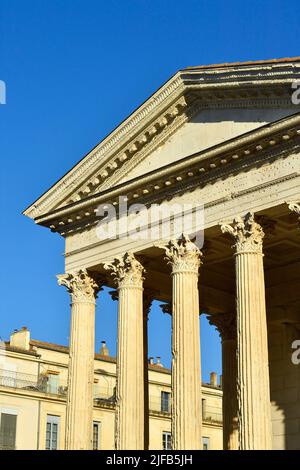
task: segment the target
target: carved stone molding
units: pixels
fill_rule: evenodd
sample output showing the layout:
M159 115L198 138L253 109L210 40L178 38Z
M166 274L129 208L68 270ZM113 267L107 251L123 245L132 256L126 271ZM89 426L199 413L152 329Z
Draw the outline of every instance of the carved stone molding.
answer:
M262 249L264 234L262 227L254 221L254 215L252 212L248 212L245 216L235 218L232 225L222 224L221 229L223 233L228 233L234 238L235 242L233 246L237 254L240 253L262 253Z
M139 177L134 183L126 182L121 184L117 194L112 189L105 193L105 197L101 194L94 195L93 199L89 198L80 201L74 205L55 210L55 216L43 215L36 220L40 224L49 226L51 230L56 231L64 235L68 232L77 230L78 226L87 226L94 222L96 209L102 202L117 204L118 196L125 192L128 196L128 201L143 199L145 194L149 197L157 198L161 192L162 194L171 184L173 196L177 191L182 191L184 185L185 190L199 186L199 182L204 185L210 182L232 173L233 167L237 172L241 164L243 169L261 163L277 156L283 156L295 151L299 146L299 135L298 130L300 116L288 118L282 122L275 125L268 132L268 137L265 129L259 129L252 132L250 137L239 137L233 140L230 144L226 143L218 144L213 151L202 151L190 159L189 170L180 162L175 162L167 173L157 169L150 178ZM242 192L238 191L233 195L238 198ZM246 193L254 191L247 189ZM272 184L279 184L275 180ZM284 139L289 136L288 140Z
M215 326L220 335L222 341L231 340L235 340L237 336L236 316L234 313L228 312L230 313L215 314L207 316L208 320L211 325Z
M76 273L69 273L58 275L57 274L58 284L65 286L70 294L72 303L84 302L85 303L93 303L97 297L97 293L101 290L103 285L100 281L96 282L96 280L89 275L86 270L80 270Z
M289 209L294 212L298 215L300 216L300 204L299 204L292 202L290 203L289 204Z
M190 239L187 235L183 234L178 241L174 240L170 241L167 245L163 247L167 256L165 258L172 267L172 273L181 272L192 272L198 274L198 272L201 262L202 253L199 249Z
M257 215L256 217L256 221L262 228L265 235L265 238L271 238L274 234L275 236L275 231L277 223L276 221L272 219L265 215Z
M300 229L300 204L294 202L290 202L289 201L288 206L290 210L298 215L298 219L299 227Z
M223 71L221 77L218 69L208 71L192 70L194 72L180 71L155 93L127 119L101 142L81 161L56 184L25 211L28 216L34 218L51 211L56 208L71 197L74 189L79 191L75 199L88 196L98 187L102 180L110 177L128 158L128 153L135 156L142 148L152 144L153 135L162 135L161 128L170 128L170 122L180 120L184 114L189 114L195 101L201 109L209 108L244 107L273 108L291 105L289 93L291 84L299 74L299 65L291 64L281 64L274 75L273 66L265 68L261 66L251 69L250 75L246 71L249 67L243 67L233 74L231 67ZM247 80L247 85L241 87L241 81ZM275 85L274 76L278 81ZM78 189L81 181L83 186ZM212 86L207 87L209 82Z
M138 287L142 288L143 276L145 270L139 261L135 257L132 253L127 252L124 256L116 257L113 262L104 264L104 268L109 271L115 282L119 288L126 287Z

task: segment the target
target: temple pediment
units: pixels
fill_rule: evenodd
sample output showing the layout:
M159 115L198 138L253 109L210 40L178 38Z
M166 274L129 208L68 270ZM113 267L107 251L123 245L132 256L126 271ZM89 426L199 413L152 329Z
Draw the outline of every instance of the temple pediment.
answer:
M185 123L172 135L162 144L155 149L147 156L136 161L134 160L124 170L117 173L114 178L108 179L106 183L102 187L103 189L111 187L115 184L123 183L137 177L158 169L164 166L177 162L186 157L210 148L270 123L289 115L292 112L290 108L281 109L271 108L260 109L240 108L213 108L211 109L203 109Z
M71 170L23 213L28 216L35 219L62 208L79 204L95 195L107 192L118 186L169 165L175 164L186 157L206 150L297 112L297 107L291 101L291 84L300 77L300 62L298 58L284 61L242 64L227 64L216 67L203 67L186 69L177 73Z

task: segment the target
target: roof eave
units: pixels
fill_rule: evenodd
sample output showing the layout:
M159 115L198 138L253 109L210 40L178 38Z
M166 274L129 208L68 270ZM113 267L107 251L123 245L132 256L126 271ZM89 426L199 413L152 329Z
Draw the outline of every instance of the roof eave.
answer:
M94 195L83 200L60 209L41 215L34 220L38 224L50 227L53 231L64 232L66 223L61 221L65 218L86 211L101 204L115 201L120 196L126 194L141 193L140 199L142 199L142 192L147 188L154 188L159 183L163 188L165 183L171 178L174 185L178 184L182 185L183 176L186 172L186 178L189 178L188 174L193 172L194 168L199 167L197 178L201 177L201 169L207 167L203 173L208 171L213 172L226 163L217 164L217 159L225 158L227 155L231 155L226 164L231 162L236 159L241 149L250 158L253 153L257 153L259 150L265 150L265 146L274 147L285 144L288 140L299 139L300 135L300 112L296 114L264 126L197 153L161 168L129 181L121 184L116 187ZM87 213L86 218L93 217L94 213ZM85 216L80 216L81 224ZM250 149L246 153L244 150L246 147ZM180 183L175 180L180 177Z

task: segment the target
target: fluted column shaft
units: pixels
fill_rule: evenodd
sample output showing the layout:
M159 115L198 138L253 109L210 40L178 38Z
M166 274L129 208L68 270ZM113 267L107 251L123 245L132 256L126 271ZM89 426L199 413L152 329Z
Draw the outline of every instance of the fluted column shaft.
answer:
M98 287L94 280L89 277L85 271L81 271L76 274L70 274L58 276L59 284L66 286L71 295L71 320L69 354L68 384L66 416L66 425L65 446L67 450L92 450L93 395L94 369L94 346L95 324L95 298Z
M222 226L223 231L231 233L235 240L236 286L237 321L237 352L238 374L238 403L239 449L244 450L272 449L272 443L270 395L269 380L268 351L264 276L262 246L262 242L264 234L261 227L254 220L253 214L249 213L243 218L236 219L233 226Z
M223 446L224 450L238 450L238 434L237 411L238 408L237 403L237 359L236 355L237 351L237 344L236 339L224 339L222 342L222 362L223 394Z
M149 449L149 389L148 356L148 322L149 314L152 303L154 296L154 292L149 289L145 289L143 297L143 331L144 369L144 449L147 450Z
M186 236L179 242L171 242L166 250L167 258L172 266L172 281L173 289L172 312L172 392L173 396L172 405L172 450L201 449L202 427L201 384L200 345L199 310L198 279L198 272L200 264L200 251Z
M238 450L238 419L237 384L237 338L236 315L232 313L224 313L220 314L210 315L208 318L210 323L216 327L221 337L222 345L222 380L223 398L222 402L223 418L223 450Z
M115 444L117 450L142 450L144 446L144 358L143 335L143 299L142 276L143 268L133 255L126 253L123 258L116 258L114 263L106 265L106 268L111 270L117 282L119 299L118 318L117 376L116 393L116 411Z

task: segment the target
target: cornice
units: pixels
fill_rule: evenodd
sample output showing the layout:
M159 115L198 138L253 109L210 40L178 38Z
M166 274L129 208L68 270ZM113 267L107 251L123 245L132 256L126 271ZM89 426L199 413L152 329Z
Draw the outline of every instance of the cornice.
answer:
M95 213L99 204L112 203L114 207L118 205L118 196L127 195L128 203L139 201L145 203L159 198L163 199L169 194L172 187L172 194L198 186L217 179L233 171L240 171L260 161L270 160L299 148L300 142L300 113L292 116L262 127L220 144L209 149L190 156L127 182L92 196L84 200L40 217L36 218L36 223L50 227L52 231L57 231L63 235L78 228L87 227L97 221Z
M237 81L242 82L252 81L254 77L258 83L270 80L282 80L284 77L289 78L295 71L300 70L300 61L291 59L289 62L258 64L238 64L235 66L224 65L223 67L209 68L190 68L182 70L181 76L184 81L190 83L203 81L208 84L217 80L217 85L221 81L225 81L229 83Z
M260 104L282 106L283 102L288 102L291 91L291 83L300 78L300 63L291 61L286 63L229 67L218 69L184 70L178 72L88 154L71 170L34 203L24 211L24 214L34 219L62 205L67 205L71 203L70 197L76 202L87 198L92 194L113 184L108 181L112 174L124 167L124 171L131 171L129 161L140 161L148 152L144 150L149 146L149 151L169 137L179 125L185 122L185 112L195 101L199 101L198 106L203 107L226 106L225 101L233 101L236 107L244 101L253 102L259 100Z
M76 184L76 180L79 178L85 179L86 173L91 173L91 169L95 162L99 162L107 153L110 155L113 148L118 145L118 147L122 146L121 141L132 139L132 133L136 134L137 127L146 117L150 120L154 113L158 111L162 112L160 106L163 102L167 105L172 99L172 95L176 92L177 98L180 93L180 89L184 87L179 73L177 73L163 86L155 93L141 106L124 121L90 152L69 172L64 176L51 188L45 193L32 205L25 210L24 214L33 218L39 213L49 206L54 199L66 192L66 188L71 185ZM106 162L109 159L105 158Z
M258 108L278 108L290 106L290 99L278 98L267 98L264 96L255 99L243 98L237 96L234 100L232 93L226 100L226 93L223 93L222 96L216 96L215 101L212 101L211 96L194 98L194 100L190 99L191 104L181 109L183 110L176 118L173 122L168 122L163 131L158 133L155 137L144 146L139 143L139 150L137 150L133 158L128 158L119 165L116 163L110 163L110 169L114 166L113 171L107 171L107 177L94 191L95 193L102 190L113 187L117 184L146 158L160 146L170 139L172 135L194 116L201 111L208 109L212 109L249 108L253 109ZM131 152L127 149L127 156Z

